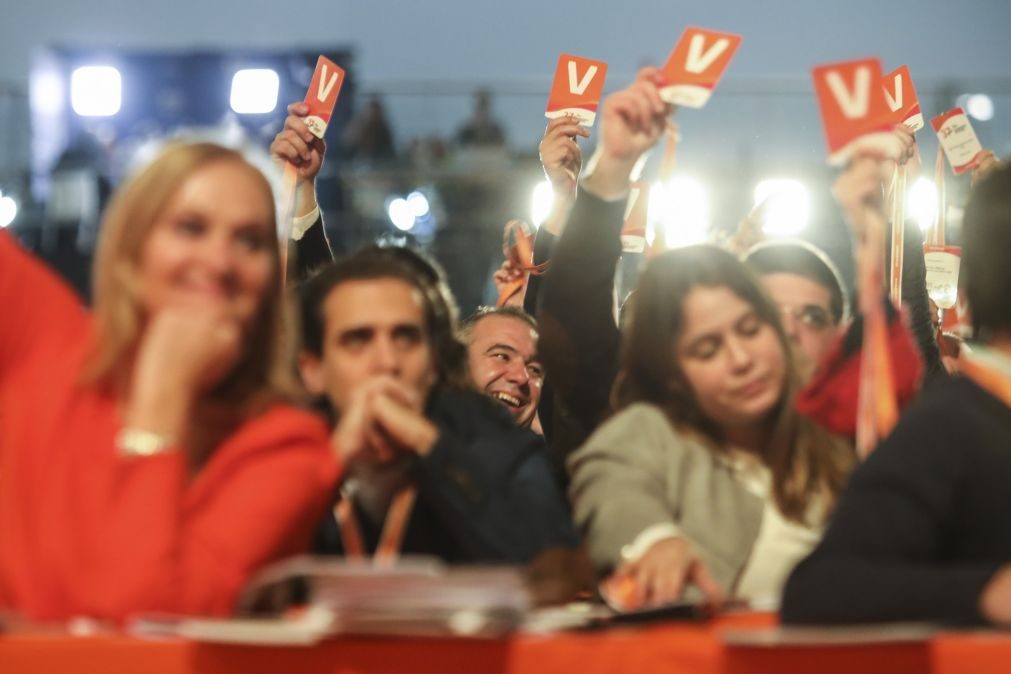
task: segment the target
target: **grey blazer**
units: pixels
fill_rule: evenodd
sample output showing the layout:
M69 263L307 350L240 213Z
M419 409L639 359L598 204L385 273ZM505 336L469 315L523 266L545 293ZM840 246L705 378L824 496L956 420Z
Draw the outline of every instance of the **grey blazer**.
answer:
M607 421L571 456L568 464L571 476L570 494L576 522L585 538L591 556L599 572L611 571L622 559L621 550L651 525L672 523L694 547L721 587L731 588L747 562L758 534L763 515L764 501L747 490L734 475L729 462L705 447L700 438L675 428L658 407L641 403L628 407Z

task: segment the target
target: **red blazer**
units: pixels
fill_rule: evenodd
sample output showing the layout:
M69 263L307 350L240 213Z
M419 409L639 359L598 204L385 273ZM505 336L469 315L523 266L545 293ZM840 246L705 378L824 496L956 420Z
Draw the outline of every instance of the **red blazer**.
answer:
M311 414L280 404L244 424L221 444L195 478L187 475L185 452L174 451L148 458L121 458L114 445L122 421L116 401L96 388L79 384L92 319L71 291L4 233L0 232L0 609L12 610L36 619L61 619L81 615L118 620L137 611L227 615L248 576L265 563L306 550L312 531L329 502L339 471L325 425Z

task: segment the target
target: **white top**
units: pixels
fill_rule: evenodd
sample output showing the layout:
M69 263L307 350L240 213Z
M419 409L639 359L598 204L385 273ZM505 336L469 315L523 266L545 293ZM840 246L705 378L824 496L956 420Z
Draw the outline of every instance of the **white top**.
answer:
M736 476L747 490L764 501L763 515L759 531L749 558L736 583L733 595L742 598L746 598L765 607L778 606L783 587L790 573L797 564L812 551L822 537L823 526L804 525L785 518L776 506L772 492L771 470L754 455L737 452L730 458Z

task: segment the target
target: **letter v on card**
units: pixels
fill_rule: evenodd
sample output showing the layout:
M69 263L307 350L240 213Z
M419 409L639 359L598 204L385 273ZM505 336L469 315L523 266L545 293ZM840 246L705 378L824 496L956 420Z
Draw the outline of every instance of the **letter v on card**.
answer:
M671 53L662 71L664 83L660 90L660 97L667 102L681 106L700 108L706 104L742 40L741 36L689 26L685 31Z
M812 74L829 152L829 164L842 165L858 152L869 151L891 158L897 158L902 148L901 142L893 132L896 119L885 98L879 59L869 58L814 67Z
M909 71L908 67L904 65L894 71L885 75L882 80L887 104L896 117L897 123L904 123L914 132L924 127L924 120Z
M304 120L311 133L322 139L328 125L345 78L345 71L324 56L320 56L306 95L305 102L309 108L308 116Z
M552 119L568 115L574 115L582 126L593 126L603 90L607 69L607 63L562 53L559 59L545 114L547 118Z

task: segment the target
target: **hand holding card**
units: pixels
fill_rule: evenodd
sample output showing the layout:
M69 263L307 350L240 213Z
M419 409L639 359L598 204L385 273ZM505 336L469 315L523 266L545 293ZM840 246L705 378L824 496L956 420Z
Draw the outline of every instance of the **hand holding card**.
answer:
M886 101L890 109L896 116L896 123L902 123L915 132L924 127L924 120L909 71L908 66L904 65L894 71L884 76L882 80Z
M894 132L895 115L889 107L881 84L882 76L878 59L870 58L815 67L812 74L828 147L830 164L841 165L860 153L871 153L883 158L898 160L904 152L904 147Z

